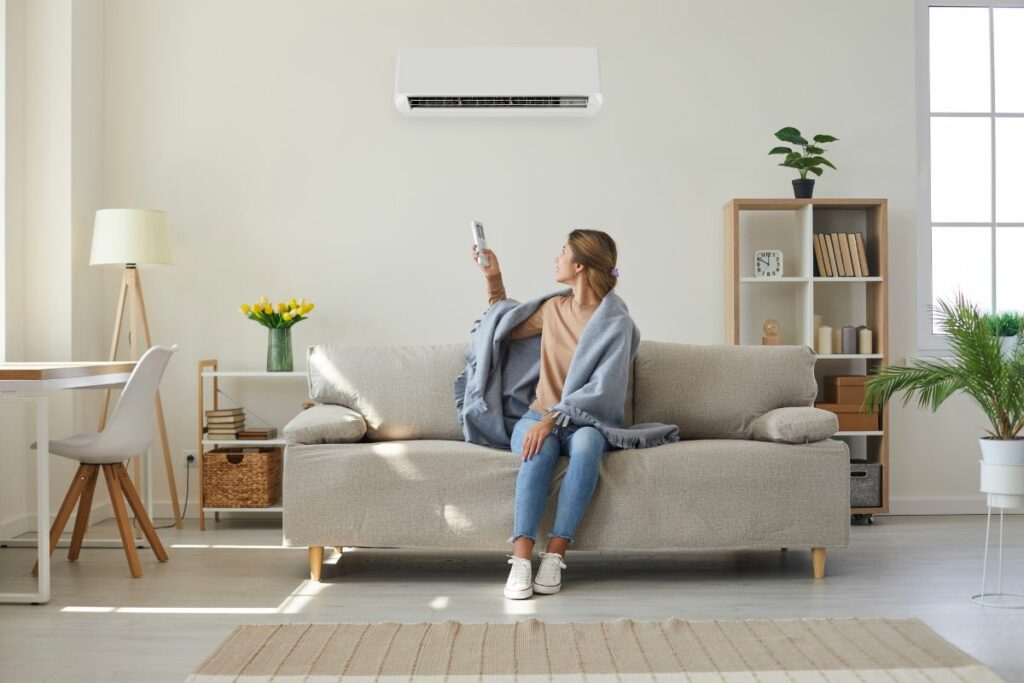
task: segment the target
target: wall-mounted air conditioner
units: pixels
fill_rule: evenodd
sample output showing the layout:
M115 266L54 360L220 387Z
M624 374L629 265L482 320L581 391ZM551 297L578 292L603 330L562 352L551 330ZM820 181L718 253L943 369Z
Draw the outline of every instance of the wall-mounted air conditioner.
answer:
M466 47L462 48L412 48L399 50L396 69L395 104L399 111L408 116L592 116L600 109L602 102L597 48L526 47L522 48L488 47Z

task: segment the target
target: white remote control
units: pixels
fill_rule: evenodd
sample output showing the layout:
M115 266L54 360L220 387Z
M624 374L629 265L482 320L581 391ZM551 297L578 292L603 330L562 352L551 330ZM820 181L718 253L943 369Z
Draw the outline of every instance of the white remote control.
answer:
M483 224L475 219L471 224L474 241L477 247L477 263L488 268L490 264L489 259L484 252L487 248Z

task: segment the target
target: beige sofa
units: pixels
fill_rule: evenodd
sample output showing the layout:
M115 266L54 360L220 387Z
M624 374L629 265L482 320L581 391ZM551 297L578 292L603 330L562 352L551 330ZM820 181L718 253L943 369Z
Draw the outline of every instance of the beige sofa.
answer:
M849 451L845 443L829 438L837 428L834 415L812 408L815 397L814 352L806 347L699 346L643 340L631 369L625 407L626 425L657 421L679 425L682 441L651 448L610 451L603 460L599 484L571 549L637 551L811 548L813 576L822 578L826 549L846 547L849 536ZM323 345L308 349L310 398L317 404L284 428L289 441L284 458L283 530L285 546L309 546L311 578L320 580L324 546L494 550L508 552L519 457L509 451L465 443L455 409L452 383L464 366L465 344L402 347ZM539 534L549 531L567 458L560 458Z

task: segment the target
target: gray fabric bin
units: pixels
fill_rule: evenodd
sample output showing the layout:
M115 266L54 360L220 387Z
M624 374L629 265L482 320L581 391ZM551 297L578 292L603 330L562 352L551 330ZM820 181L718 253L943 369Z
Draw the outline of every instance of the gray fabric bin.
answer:
M854 460L850 461L850 507L877 507L881 505L881 464L864 460Z

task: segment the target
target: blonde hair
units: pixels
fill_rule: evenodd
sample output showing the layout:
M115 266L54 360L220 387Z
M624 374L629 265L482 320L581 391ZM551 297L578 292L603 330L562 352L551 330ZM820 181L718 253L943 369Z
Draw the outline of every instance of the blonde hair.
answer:
M575 229L568 235L568 243L573 255L573 260L585 267L585 276L590 287L602 298L617 285L617 270L613 273L617 260L617 249L615 241L606 233L598 230L582 229Z

